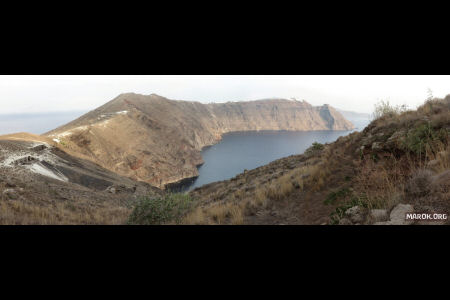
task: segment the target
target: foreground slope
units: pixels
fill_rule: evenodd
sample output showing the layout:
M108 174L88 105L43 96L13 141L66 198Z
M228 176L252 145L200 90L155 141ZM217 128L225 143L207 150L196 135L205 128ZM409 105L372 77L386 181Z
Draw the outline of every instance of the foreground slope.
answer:
M429 100L415 111L400 112L389 108L384 115L375 120L361 132L355 132L327 145L315 144L302 155L296 155L281 159L259 168L242 173L229 180L209 184L191 191L190 196L197 199L197 203L182 221L187 224L405 224L449 224L450 202L450 95L443 99ZM447 219L433 220L405 220L406 213L427 214L440 216L447 215Z
M46 134L47 137L55 141L70 153L91 160L109 170L136 180L147 182L156 187L163 188L168 184L178 182L184 179L198 176L197 166L203 163L200 152L203 147L217 143L224 133L236 131L275 130L350 130L354 126L328 104L316 108L305 102L275 99L246 102L236 102L205 104L194 102L170 100L154 94L148 96L135 94L122 94L106 104L65 125Z
M140 182L121 176L103 168L88 160L72 156L60 148L58 144L45 137L24 133L0 136L0 224L121 224L125 223L130 212L130 206L137 197L144 195L158 195L160 191L146 183Z

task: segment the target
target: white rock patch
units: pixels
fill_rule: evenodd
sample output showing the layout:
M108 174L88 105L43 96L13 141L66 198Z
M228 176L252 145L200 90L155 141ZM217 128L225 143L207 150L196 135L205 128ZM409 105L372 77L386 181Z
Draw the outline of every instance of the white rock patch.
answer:
M105 121L95 124L97 127L107 127L107 123L108 124L110 120L105 120Z
M22 153L18 154L14 153L15 154L8 154L6 158L0 162L0 166L3 167L12 167L14 162L20 159L22 159L31 155L30 153L25 153L27 154Z
M32 142L30 147L27 148L31 149L35 147L43 145L47 147L49 147L49 145L45 142Z
M47 177L53 178L57 180L68 182L68 179L62 174L61 173L57 174L54 172L46 168L42 165L40 163L36 163L32 165L26 167L32 172L40 174Z
M50 136L58 138L63 137L65 137L73 134L74 132L72 131L79 131L88 129L88 126L80 126L78 127L77 127L67 131L55 134L50 135Z
M7 151L9 150L4 151L3 159L0 158L0 167L15 167L14 162L21 159L25 158L29 156L33 157L37 161L41 161L45 160L53 164L57 164L57 162L62 161L64 162L64 160L55 155L50 151L52 147L49 147L38 153L30 151L25 150L19 151Z

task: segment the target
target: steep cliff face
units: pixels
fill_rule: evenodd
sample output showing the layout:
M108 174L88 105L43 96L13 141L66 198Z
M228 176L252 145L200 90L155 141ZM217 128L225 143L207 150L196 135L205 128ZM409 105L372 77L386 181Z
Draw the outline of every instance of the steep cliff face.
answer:
M247 102L236 102L220 104L208 104L212 112L218 119L222 128L227 131L262 130L348 130L353 128L352 124L346 120L330 106L326 105L319 107L314 107L306 102L294 101L278 99L272 100L263 100Z
M46 134L72 153L89 159L110 170L137 180L144 181L161 188L166 184L176 182L182 179L198 176L197 166L203 163L200 152L203 147L217 143L224 133L236 131L267 130L350 130L354 126L330 106L314 107L306 102L277 99L240 102L205 104L194 102L172 100L153 94L148 96L135 94L122 94L113 100L75 120Z

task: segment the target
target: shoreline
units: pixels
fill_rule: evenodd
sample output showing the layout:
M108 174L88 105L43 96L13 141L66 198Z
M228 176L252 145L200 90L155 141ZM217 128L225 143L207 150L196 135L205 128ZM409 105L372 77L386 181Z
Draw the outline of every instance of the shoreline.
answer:
M272 133L277 134L275 133L290 132L318 132L323 131L344 132L348 132L349 134L357 128L355 128L348 130L262 130L232 131L220 134L220 140L213 144L203 146L200 151L201 152L210 148L215 145L219 144L222 140L224 136L232 134L249 133ZM165 184L164 187L165 190L173 192L188 192L189 187L195 182L200 175L194 176L184 178L178 181L173 182ZM204 163L196 165L197 171Z

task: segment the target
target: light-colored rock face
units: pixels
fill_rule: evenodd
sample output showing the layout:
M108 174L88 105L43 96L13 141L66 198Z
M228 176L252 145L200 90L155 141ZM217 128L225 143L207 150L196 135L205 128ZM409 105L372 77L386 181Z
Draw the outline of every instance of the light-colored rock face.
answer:
M236 131L271 130L349 130L353 128L352 124L330 106L314 107L305 102L285 100L265 100L246 102L233 102L218 104L202 104L197 102L177 101L171 100L155 95L122 94L115 99L66 125L47 133L47 136L69 150L74 154L78 153L108 169L133 179L147 182L158 187L187 178L198 176L197 166L203 163L200 152L203 147L219 142L224 133Z
M414 222L414 220L406 218L406 214L414 213L414 208L412 205L408 204L398 204L398 205L394 207L390 213L389 220L375 220L378 221L372 224L377 225L412 225ZM383 211L383 215L384 217L384 213Z
M407 220L406 218L406 214L409 213L413 213L414 209L412 205L406 204L399 204L391 211L390 216L390 224L395 225L409 225L415 222L412 220Z
M365 220L366 213L367 213L363 207L359 206L355 206L350 208L345 212L345 215L349 218L352 223L356 224L360 224L364 222Z
M383 222L388 220L389 218L389 216L387 210L383 209L372 209L370 212L370 218L375 222Z

